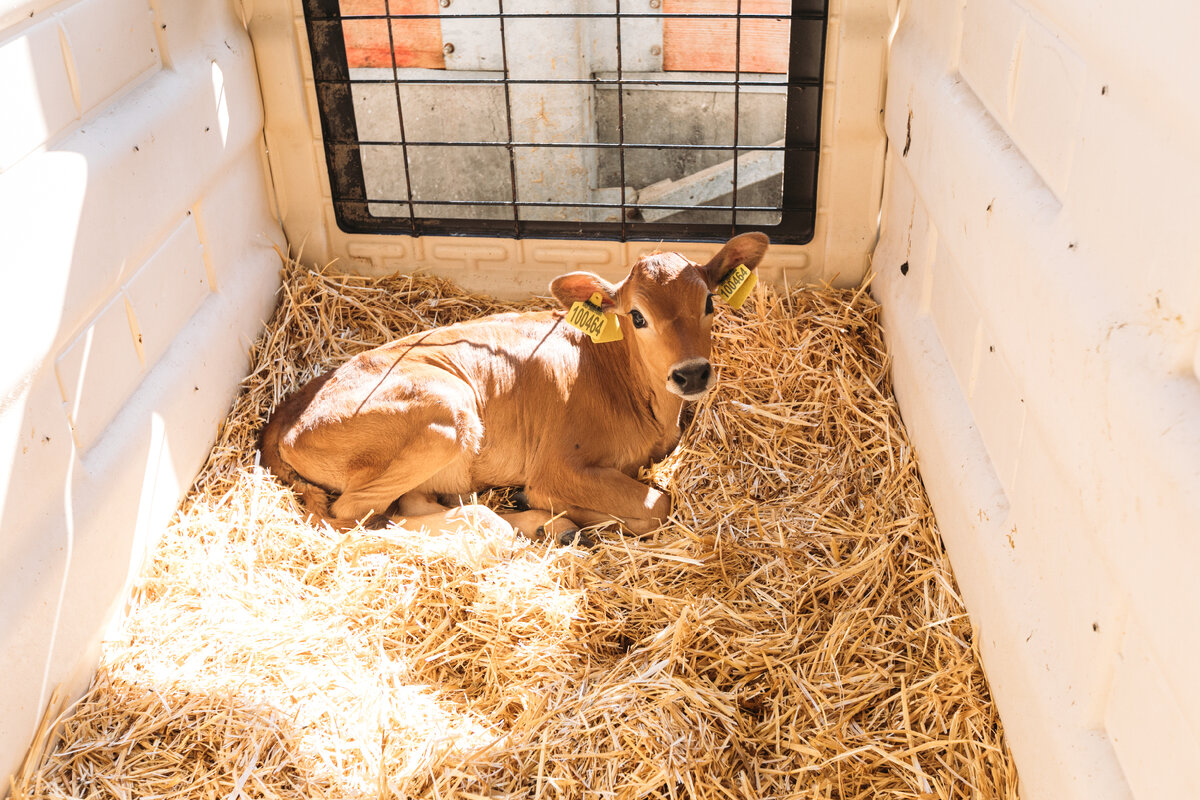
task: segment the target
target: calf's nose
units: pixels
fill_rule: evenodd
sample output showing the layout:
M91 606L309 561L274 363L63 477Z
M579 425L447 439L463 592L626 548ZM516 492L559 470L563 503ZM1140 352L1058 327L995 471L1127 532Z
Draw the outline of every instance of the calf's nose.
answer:
M697 360L675 368L671 371L670 379L677 386L681 395L691 395L705 391L708 387L711 374L711 365L705 360Z

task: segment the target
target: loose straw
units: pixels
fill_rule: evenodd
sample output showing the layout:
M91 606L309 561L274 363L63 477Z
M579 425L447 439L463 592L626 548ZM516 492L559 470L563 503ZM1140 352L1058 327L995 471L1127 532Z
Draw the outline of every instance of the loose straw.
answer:
M593 551L560 548L480 524L432 536L396 530L336 532L306 523L291 492L254 467L255 436L270 408L302 382L364 350L411 331L542 303L502 304L429 277L359 278L288 265L279 308L252 353L253 367L206 465L138 584L122 640L110 644L87 695L35 745L48 754L13 780L15 798L864 798L1017 798L1017 777L892 392L876 305L865 290L760 290L742 310L718 312L714 360L719 388L698 407L678 451L646 475L673 493L676 511L670 525L642 539L602 530ZM481 500L502 506L508 493L492 492Z

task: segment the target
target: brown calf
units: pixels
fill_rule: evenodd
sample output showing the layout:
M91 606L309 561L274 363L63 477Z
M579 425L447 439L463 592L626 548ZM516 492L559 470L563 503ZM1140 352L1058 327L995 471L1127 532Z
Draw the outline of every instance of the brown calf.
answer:
M635 533L652 530L669 517L670 497L634 479L639 469L671 452L680 437L679 417L684 401L702 399L714 383L710 362L713 291L738 263L754 270L769 245L766 235L750 232L734 238L704 267L672 252L643 256L616 286L591 273L573 272L554 279L550 292L566 307L599 294L602 310L618 314L622 339L598 344L566 322L564 311L501 314L416 334L366 352L302 387L276 410L262 432L262 461L274 474L294 484L310 512L342 528L368 517L378 523L390 508L406 518L443 509L437 502L496 486L522 485L532 511L505 518L528 534L562 512L569 521L557 529L568 535L576 526L618 520Z

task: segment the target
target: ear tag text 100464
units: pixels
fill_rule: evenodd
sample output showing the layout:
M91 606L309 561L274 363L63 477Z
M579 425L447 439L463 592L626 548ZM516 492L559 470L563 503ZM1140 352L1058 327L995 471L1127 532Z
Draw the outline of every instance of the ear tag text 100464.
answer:
M596 343L604 343L621 340L623 336L620 330L619 322L615 313L601 311L603 299L601 293L595 292L587 302L577 301L570 308L566 320L572 326L584 332Z
M730 272L718 286L718 291L727 304L736 309L741 307L756 284L758 279L756 274L744 265L740 265Z

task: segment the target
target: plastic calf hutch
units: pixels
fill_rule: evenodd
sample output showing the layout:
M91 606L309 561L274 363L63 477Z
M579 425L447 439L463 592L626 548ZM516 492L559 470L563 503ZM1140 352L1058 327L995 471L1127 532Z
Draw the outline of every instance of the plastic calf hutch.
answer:
M370 275L420 268L505 297L543 291L548 277L575 268L615 276L654 240L699 259L735 230L766 229L777 243L761 271L768 282L858 284L871 272L894 357L894 381L1028 798L1200 797L1200 683L1196 683L1200 488L1200 259L1189 230L1200 211L1200 60L1190 42L1200 10L1176 0L1131 14L1087 3L1030 0L770 2L455 0L441 3L308 0L9 0L0 4L0 224L8 302L0 425L2 443L0 768L17 766L56 685L80 692L125 601L129 583L204 459L246 367L245 351L273 306L282 249Z

